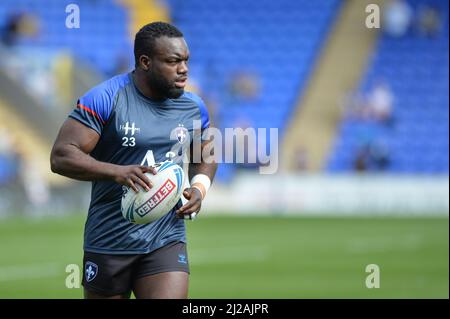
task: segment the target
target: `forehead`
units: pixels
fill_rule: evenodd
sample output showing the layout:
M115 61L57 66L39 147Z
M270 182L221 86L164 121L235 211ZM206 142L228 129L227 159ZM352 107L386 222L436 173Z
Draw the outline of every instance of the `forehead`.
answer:
M165 56L175 55L182 56L188 56L189 52L187 45L183 37L174 37L170 38L165 36L155 39L155 44L154 48L156 55Z

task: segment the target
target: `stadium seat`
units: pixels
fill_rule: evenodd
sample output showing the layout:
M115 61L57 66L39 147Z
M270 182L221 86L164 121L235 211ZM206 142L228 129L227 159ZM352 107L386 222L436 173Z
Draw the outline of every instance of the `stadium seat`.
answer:
M438 7L443 15L443 27L440 34L434 38L421 37L413 32L399 39L394 39L383 34L380 38L370 66L360 84L360 91L367 93L377 79L382 78L388 83L395 97L394 112L395 123L391 129L386 130L383 125L379 125L379 131L363 122L357 124L347 120L341 123L341 128L327 165L327 169L331 172L346 172L352 169L350 163L354 160L355 154L348 158L343 158L342 154L350 149L354 142L352 137L365 132L371 131L377 139L381 137L389 144L391 164L388 168L388 172L395 173L419 173L448 174L448 121L449 117L448 76L449 63L448 56L448 2L435 0L409 0L415 11L421 5L427 3Z

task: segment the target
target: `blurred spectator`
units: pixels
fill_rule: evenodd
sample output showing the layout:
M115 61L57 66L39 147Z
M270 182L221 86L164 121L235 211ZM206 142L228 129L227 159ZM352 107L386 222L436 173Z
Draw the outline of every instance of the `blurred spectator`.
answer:
M380 139L376 139L378 140L372 142L370 146L370 159L372 162L372 169L378 171L385 171L388 167L390 165L391 159L390 149L384 141Z
M17 40L20 36L20 24L21 16L18 14L13 14L13 15L9 17L7 21L3 30L2 29L1 39L2 43L7 46L13 46L16 42Z
M374 87L371 92L369 92L367 101L371 116L375 120L383 124L392 125L392 116L394 97L387 83L383 81L379 81Z
M393 124L393 119L392 115L394 102L394 96L388 84L383 80L378 80L371 90L370 90L365 97L361 92L350 92L345 96L341 105L344 109L344 113L348 118L363 121L373 121L388 125Z
M355 171L359 172L372 171L385 171L388 167L390 163L390 153L389 149L386 144L379 140L374 140L363 144L360 148L357 149L353 163L353 167Z
M438 8L432 6L426 5L419 8L417 22L417 26L419 34L423 36L430 37L435 37L439 32L441 25L442 21L441 14Z
M36 18L32 15L28 13L14 13L9 17L1 34L1 42L6 46L10 47L16 45L18 41L22 38L29 37L33 37L37 35L39 30L38 22Z
M402 0L392 0L385 6L383 14L383 21L384 31L389 35L395 37L400 37L406 34L412 22L413 16L413 10L406 1Z
M359 172L363 172L368 170L369 154L369 149L367 145L362 146L364 147L359 148L356 152L355 157L353 163L353 167L355 171Z

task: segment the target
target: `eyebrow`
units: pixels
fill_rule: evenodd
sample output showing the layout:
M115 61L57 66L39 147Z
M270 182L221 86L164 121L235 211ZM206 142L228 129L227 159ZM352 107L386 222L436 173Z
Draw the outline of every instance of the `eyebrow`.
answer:
M166 57L169 59L174 58L181 59L185 59L189 58L189 54L188 54L185 56L182 55L177 53L173 53L175 54L171 54Z

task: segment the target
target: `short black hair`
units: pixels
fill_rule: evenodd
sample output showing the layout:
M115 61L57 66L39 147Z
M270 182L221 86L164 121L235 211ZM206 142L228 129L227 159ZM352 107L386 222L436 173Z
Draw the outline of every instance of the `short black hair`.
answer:
M183 37L183 33L178 29L174 26L168 23L162 22L154 22L146 25L141 28L137 33L135 37L134 45L135 65L137 68L139 61L139 57L144 54L151 56L153 55L154 40L160 37L165 36L172 38L177 37Z

